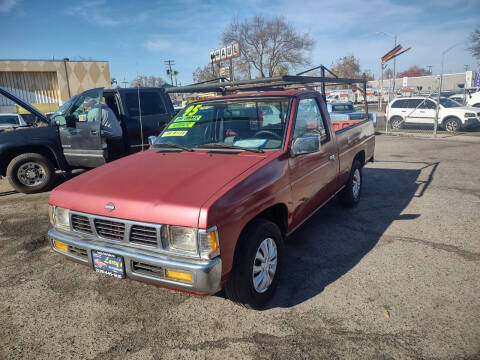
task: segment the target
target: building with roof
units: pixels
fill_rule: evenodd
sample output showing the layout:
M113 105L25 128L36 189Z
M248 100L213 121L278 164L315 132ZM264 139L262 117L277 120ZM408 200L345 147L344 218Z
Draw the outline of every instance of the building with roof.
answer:
M23 100L36 106L43 112L55 111L60 106L73 96L88 89L100 87L111 88L109 64L107 61L71 61L67 59L61 60L0 60L0 86ZM0 99L0 112L13 112L13 103L5 98Z

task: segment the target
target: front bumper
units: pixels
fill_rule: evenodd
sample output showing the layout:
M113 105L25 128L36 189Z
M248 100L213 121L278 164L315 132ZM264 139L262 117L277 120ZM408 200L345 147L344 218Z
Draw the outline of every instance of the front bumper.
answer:
M472 118L466 118L464 122L464 126L467 127L475 127L479 125L480 125L480 121L479 119L475 117L470 117Z
M222 265L220 257L208 261L199 261L180 259L162 254L140 250L124 246L104 242L80 237L69 233L67 234L59 232L54 229L50 229L47 235L52 249L68 258L93 268L92 250L102 251L115 254L123 257L125 269L126 277L137 280L153 284L206 295L215 293L220 289L221 269ZM188 272L193 276L192 282L183 281L170 279L165 277L165 269ZM53 245L54 240L66 244L68 248L67 252L60 250ZM145 264L155 270L150 273L145 268L139 269L138 264Z

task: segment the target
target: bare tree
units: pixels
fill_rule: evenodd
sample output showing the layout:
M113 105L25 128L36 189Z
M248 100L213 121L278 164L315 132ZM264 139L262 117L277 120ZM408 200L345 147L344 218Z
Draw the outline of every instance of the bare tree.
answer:
M202 67L197 67L193 74L192 73L194 83L196 83L211 80L218 78L218 74L214 72L211 65L209 64Z
M479 26L471 33L468 39L470 43L470 47L468 49L472 54L472 56L478 59L480 59L480 26Z
M384 72L384 78L387 79L392 79L393 77L393 70L389 68Z
M152 75L148 76L142 75L138 75L136 79L133 80L130 84L131 87L157 87L162 85L166 83L164 79L160 77L156 77Z
M307 34L301 34L296 32L292 24L288 23L283 17L275 17L270 20L266 20L262 15L257 15L250 21L239 22L235 17L223 32L223 44L238 43L239 45L241 58L236 61L237 68L240 67L240 72L247 73L252 78L252 70L258 71L260 77L272 76L279 67L289 69L309 64L308 52L312 49L314 42Z

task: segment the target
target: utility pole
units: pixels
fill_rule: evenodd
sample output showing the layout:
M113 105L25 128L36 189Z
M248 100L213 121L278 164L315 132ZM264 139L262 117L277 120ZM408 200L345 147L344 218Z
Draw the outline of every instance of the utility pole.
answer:
M392 96L395 97L395 93L396 77L396 58L394 58L393 71L393 81L392 94L393 92ZM397 45L397 36L395 33L394 38L394 49Z
M167 60L163 62L169 69L167 70L167 74L170 75L171 83L172 87L173 85L173 80L172 65L175 65L175 61L173 60Z
M124 81L121 82L121 84L124 84L124 88L126 88L126 85L129 83L125 80L127 79L124 77Z

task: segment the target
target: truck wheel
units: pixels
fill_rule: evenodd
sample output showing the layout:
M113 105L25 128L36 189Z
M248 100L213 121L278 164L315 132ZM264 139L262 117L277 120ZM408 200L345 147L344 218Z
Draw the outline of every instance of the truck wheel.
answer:
M350 174L349 179L345 187L340 194L340 200L343 206L351 208L357 205L360 200L361 196L362 184L363 180L362 175L362 166L358 160L354 160Z
M402 129L403 127L403 120L401 117L395 116L390 119L391 127L391 128L395 130L398 129Z
M239 240L239 246L231 273L226 286L226 294L229 299L243 306L255 309L260 309L270 300L274 293L278 283L283 263L283 237L277 225L270 221L259 219L250 224Z
M457 132L461 130L461 125L460 121L456 118L453 118L453 117L445 120L443 124L443 128L447 131L452 132Z
M47 190L53 185L55 177L55 170L54 166L50 160L44 156L37 153L26 153L13 158L8 165L6 174L10 184L14 188L18 191L26 194L40 192Z

